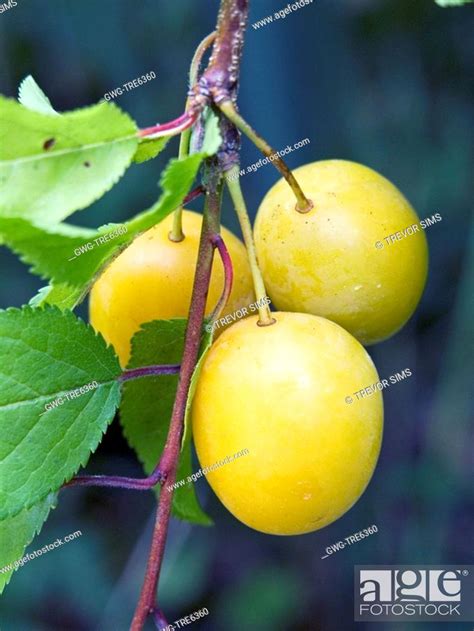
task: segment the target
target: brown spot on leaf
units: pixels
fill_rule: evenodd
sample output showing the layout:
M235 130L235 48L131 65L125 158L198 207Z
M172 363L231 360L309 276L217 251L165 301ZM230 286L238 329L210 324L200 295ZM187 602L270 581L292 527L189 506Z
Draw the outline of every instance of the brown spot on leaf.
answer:
M91 164L89 161L85 161L84 164L85 167L88 168L92 165Z
M54 146L56 141L55 138L50 138L46 140L43 145L44 150L48 150Z

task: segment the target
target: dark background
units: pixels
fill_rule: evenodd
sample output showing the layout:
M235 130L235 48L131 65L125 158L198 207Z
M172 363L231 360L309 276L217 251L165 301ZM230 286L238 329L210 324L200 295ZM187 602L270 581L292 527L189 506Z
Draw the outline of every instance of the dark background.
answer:
M277 150L307 137L312 143L287 157L290 166L325 158L348 158L375 168L401 188L423 219L439 211L443 221L426 230L431 252L429 282L416 314L400 334L370 350L382 378L409 367L414 377L385 391L386 424L381 459L367 491L354 508L332 525L310 535L284 538L262 535L240 524L219 504L203 479L196 487L216 525L209 529L172 522L161 586L161 603L171 622L205 606L211 614L191 628L213 631L339 631L374 628L369 624L353 622L353 565L358 564L473 564L472 426L469 387L472 380L472 293L474 286L471 217L474 163L474 6L442 10L430 0L316 0L310 5L257 30L249 27L243 61L240 106L243 113ZM217 5L216 0L81 0L18 0L18 6L0 15L0 92L13 97L22 78L31 72L59 111L95 103L107 92L153 69L157 79L115 100L143 126L176 117L183 109L189 60L199 40L214 27ZM29 550L33 550L79 529L83 537L19 568L0 601L1 631L126 631L140 590L150 537L153 502L152 495L121 491L71 489L61 493L59 505ZM177 149L176 139L156 161L132 167L116 187L91 208L72 217L74 222L91 226L127 219L156 200L159 171ZM0 248L0 307L25 304L42 284L4 248ZM117 419L87 468L91 472L112 472L140 476L141 472L120 434ZM279 178L270 164L241 180L252 216L268 188ZM375 523L380 532L323 560L326 546ZM379 630L472 629L471 623L403 623L375 625ZM252 0L251 23L287 6L285 1ZM257 161L260 156L253 146L243 141L242 167ZM226 206L223 222L238 231L231 209Z

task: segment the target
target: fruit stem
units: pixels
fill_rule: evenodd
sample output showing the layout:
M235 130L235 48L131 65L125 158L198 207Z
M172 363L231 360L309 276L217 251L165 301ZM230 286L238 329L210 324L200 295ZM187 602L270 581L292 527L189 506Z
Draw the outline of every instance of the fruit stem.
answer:
M166 443L159 462L152 475L159 471L166 479L168 485L172 488L176 478L176 473L181 446L181 439L191 379L197 362L201 340L201 334L211 274L214 251L213 236L220 230L220 209L222 193L221 176L214 159L207 159L206 164L208 172L206 179L208 183L197 263L190 308L185 337L184 348L177 390ZM142 589L131 626L129 631L141 631L150 613L154 610L157 585L162 563L172 504L173 490L160 494L151 547Z
M255 293L258 303L259 320L258 323L261 327L273 324L275 320L271 315L269 307L263 278L258 264L251 225L245 202L240 185L239 178L239 165L233 167L225 173L226 183L234 205L240 224L246 247L253 280Z
M222 294L215 308L210 317L210 321L213 322L218 318L228 301L232 290L233 280L233 267L231 258L221 234L214 234L211 239L214 246L218 251L220 255L224 270L224 286Z
M278 156L276 151L258 134L254 130L242 117L238 112L234 104L231 100L227 100L217 105L227 118L242 132L269 158L273 158L271 161L284 177L291 188L297 200L296 210L301 213L308 213L313 207L313 202L306 197L295 177L292 172L282 158Z
M199 69L201 65L203 57L206 51L212 44L217 33L214 31L203 39L198 46L192 60L189 73L189 86L191 90L198 78ZM185 237L182 228L182 218L183 204L174 211L172 228L169 234L169 240L176 242L181 242ZM183 159L188 156L191 134L191 129L190 127L181 133L178 156L179 159ZM189 96L186 102L185 111L189 110L191 102Z
M185 237L182 228L182 214L184 203L174 211L173 220L173 224L168 236L171 241L176 242L181 242ZM181 134L179 148L178 159L183 159L189 155L189 144L191 132L190 127Z

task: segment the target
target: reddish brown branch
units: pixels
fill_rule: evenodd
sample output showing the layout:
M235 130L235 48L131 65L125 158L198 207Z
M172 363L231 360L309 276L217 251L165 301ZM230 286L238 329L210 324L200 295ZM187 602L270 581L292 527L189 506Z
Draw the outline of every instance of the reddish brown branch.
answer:
M192 376L197 362L201 340L201 334L211 273L214 248L212 238L219 229L220 217L220 200L222 187L219 174L215 172L210 174L199 249L189 316L186 329L184 350L176 397L173 409L168 436L161 458L155 470L165 476L167 483L171 488L175 481L188 394ZM162 562L172 503L173 491L160 495L150 553L147 565L145 578L140 597L131 626L131 631L141 631L147 618L154 609L157 584Z

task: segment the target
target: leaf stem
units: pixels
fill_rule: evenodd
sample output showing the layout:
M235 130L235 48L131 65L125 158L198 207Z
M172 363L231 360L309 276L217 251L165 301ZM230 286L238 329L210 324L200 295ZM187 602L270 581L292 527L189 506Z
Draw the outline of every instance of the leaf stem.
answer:
M195 188L187 195L186 196L183 201L183 205L192 201L196 198L205 193L205 187L201 184Z
M239 165L233 167L225 174L227 186L229 190L240 224L249 260L255 292L258 303L259 319L258 323L261 327L273 324L275 320L272 316L266 298L267 298L266 291L262 275L258 264L253 236L252 229L245 202L242 193L239 180Z
M77 476L62 486L62 488L77 486L92 486L118 488L133 490L149 490L159 483L163 484L167 477L159 470L155 470L152 475L146 478L133 478L122 476L93 475L89 476Z
M217 105L227 118L241 131L268 157L272 157L272 161L283 176L291 188L297 200L296 210L301 213L308 213L313 207L313 202L306 197L295 177L292 172L282 158L278 156L276 151L258 134L254 130L242 117L238 112L233 102L229 99Z
M197 113L190 113L185 111L181 116L167 123L157 125L138 130L138 136L144 138L153 139L165 136L171 136L179 134L194 124L197 118Z
M180 368L180 364L171 364L169 365L155 365L125 370L119 377L118 380L122 382L148 376L169 375L179 373Z

